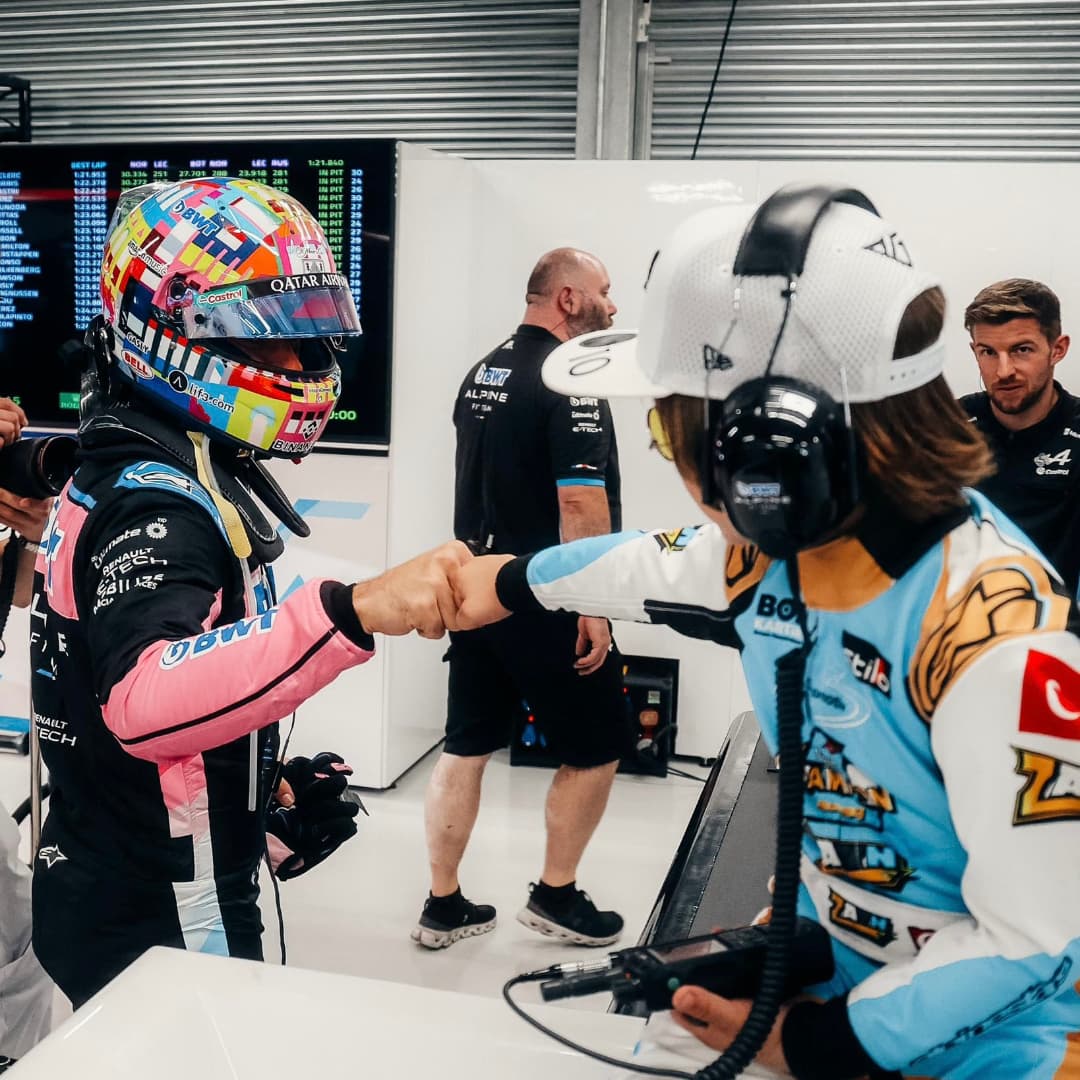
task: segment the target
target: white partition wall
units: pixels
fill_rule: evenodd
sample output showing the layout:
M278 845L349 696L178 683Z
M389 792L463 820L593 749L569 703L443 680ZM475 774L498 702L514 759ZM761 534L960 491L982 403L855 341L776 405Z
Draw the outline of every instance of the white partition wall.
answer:
M485 287L483 277L468 258L474 213L472 162L404 145L400 148L395 250L395 296L387 553L388 565L395 565L452 537L453 469L452 405L461 379L473 360L469 339L472 311L469 302L474 289ZM447 669L441 661L448 641L426 641L414 635L387 643L386 718L382 766L385 783L391 782L442 738L445 720Z
M313 454L299 466L279 461L272 462L273 474L311 528L311 537L302 540L284 531L285 552L273 566L279 600L284 600L301 582L319 577L349 582L374 577L386 567L389 471L386 457L320 453ZM289 746L289 754L311 755L326 750L337 752L354 766L354 783L367 787L384 787L392 781L383 771L387 721L385 690L388 650L377 646L376 655L364 665L346 671L298 709L296 723ZM282 738L289 727L285 720Z
M304 508L313 534L308 540L288 539L286 554L275 567L281 595L297 577L329 576L348 582L370 577L452 537L453 469L452 404L462 373L470 364L467 338L473 174L468 161L401 144L399 148L394 260L393 356L391 382L391 438L388 456L317 452L298 470L279 463L274 470L296 504ZM447 643L411 637L378 639L376 658L346 673L300 708L291 750L299 754L333 748L354 765L354 784L379 788L389 786L443 737L447 667L441 662Z

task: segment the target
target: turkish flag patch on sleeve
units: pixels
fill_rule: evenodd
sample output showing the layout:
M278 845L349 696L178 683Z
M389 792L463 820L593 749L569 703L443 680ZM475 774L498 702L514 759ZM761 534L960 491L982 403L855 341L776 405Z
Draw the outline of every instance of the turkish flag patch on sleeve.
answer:
M1080 673L1058 658L1035 650L1029 650L1023 679L1019 731L1075 740L1080 740Z

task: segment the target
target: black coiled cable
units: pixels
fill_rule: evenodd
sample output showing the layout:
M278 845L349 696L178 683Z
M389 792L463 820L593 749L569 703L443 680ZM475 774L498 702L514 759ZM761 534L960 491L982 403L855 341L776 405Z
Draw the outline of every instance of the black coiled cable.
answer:
M799 583L797 557L793 556L786 562L803 643L776 661L777 739L780 763L775 881L767 945L760 985L750 1012L739 1033L721 1057L695 1074L695 1080L732 1080L751 1063L769 1035L783 999L785 978L795 929L799 885L804 793L802 729L805 699L805 673L812 644Z

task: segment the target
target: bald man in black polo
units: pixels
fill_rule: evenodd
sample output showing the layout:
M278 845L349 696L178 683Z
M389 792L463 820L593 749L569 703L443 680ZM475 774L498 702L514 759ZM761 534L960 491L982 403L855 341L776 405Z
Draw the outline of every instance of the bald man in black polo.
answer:
M576 884L577 865L605 809L618 762L629 742L629 726L622 693L619 663L606 620L539 612L517 615L495 627L451 635L447 738L428 788L425 812L432 888L412 937L421 945L436 949L495 928L495 908L463 898L457 872L478 812L483 771L493 751L508 744L512 716L526 700L547 740L547 751L559 761L546 803L547 840L543 871L517 919L531 929L573 944L600 946L616 941L624 923L615 911L600 911ZM580 334L608 328L616 311L605 266L593 255L562 247L543 255L528 279L524 320L515 332L468 372L459 391L453 415L457 433L455 535L478 551L512 553L532 551L565 540L607 533L620 528L618 456L610 409L603 400L565 398L545 388L539 375L544 358L561 342Z

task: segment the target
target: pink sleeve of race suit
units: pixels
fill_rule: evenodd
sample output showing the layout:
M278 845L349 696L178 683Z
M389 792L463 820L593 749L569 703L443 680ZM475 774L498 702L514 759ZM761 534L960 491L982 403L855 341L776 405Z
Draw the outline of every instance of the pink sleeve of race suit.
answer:
M173 641L157 641L144 649L129 672L113 686L102 709L105 723L128 753L155 762L191 756L221 745L281 719L343 671L368 660L374 652L351 641L333 621L323 601L324 581L309 581L275 609L209 630L211 615L203 633Z

